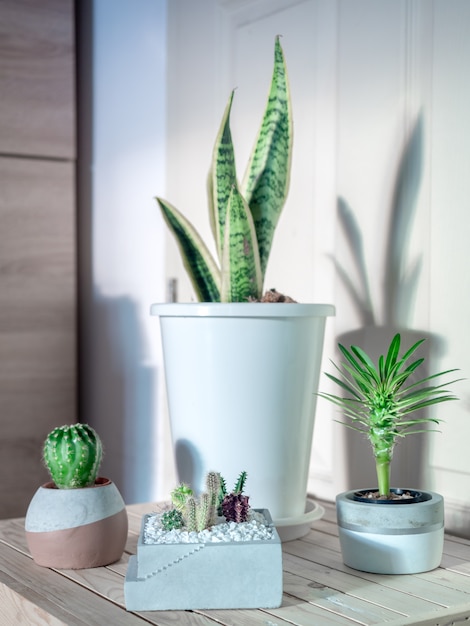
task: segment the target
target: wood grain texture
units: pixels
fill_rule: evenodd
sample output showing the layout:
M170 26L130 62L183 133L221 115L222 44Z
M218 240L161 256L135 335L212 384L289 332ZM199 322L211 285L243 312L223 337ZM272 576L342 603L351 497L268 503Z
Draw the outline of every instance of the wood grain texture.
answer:
M61 158L75 158L74 29L73 0L1 0L0 9L0 154L34 155Z
M76 421L76 289L74 172L73 163L7 158L0 158L0 427L2 435L0 441L0 517L23 515L35 490L46 477L41 461L41 447L47 432L56 425Z
M123 586L129 554L135 554L137 529L142 515L166 506L155 503L127 506L130 524L129 539L125 553L120 561L107 567L76 571L57 571L38 567L31 561L25 539L23 518L0 521L0 619L3 614L30 618L28 623L49 624L62 623L95 626L106 624L153 624L157 626L287 626L369 625L386 623L392 626L447 626L467 621L470 614L470 587L469 583L470 541L446 535L443 560L440 568L423 574L400 576L375 575L350 569L343 564L339 548L334 505L322 501L325 512L323 519L314 522L311 530L304 538L283 544L284 593L281 607L277 609L256 610L164 611L129 613L124 608ZM43 621L33 621L37 614Z

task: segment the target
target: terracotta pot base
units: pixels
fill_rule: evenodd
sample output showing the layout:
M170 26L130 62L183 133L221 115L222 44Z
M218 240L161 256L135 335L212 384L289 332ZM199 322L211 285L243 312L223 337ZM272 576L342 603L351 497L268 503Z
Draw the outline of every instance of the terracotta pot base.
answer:
M35 562L40 566L62 569L80 569L97 567L107 565L121 559L127 537L128 523L126 510L122 510L118 513L100 521L70 529L46 532L26 532L27 543Z

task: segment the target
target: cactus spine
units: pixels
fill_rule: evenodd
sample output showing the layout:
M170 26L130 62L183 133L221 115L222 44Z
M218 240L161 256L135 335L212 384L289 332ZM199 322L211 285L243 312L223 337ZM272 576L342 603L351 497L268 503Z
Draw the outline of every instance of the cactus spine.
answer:
M96 432L89 426L85 424L74 424L58 427L51 431L44 442L43 451L44 462L56 486L61 489L82 488L93 485L97 477L102 457L102 443Z
M163 528L168 531L179 529L183 526L183 517L181 511L175 508L166 511L162 514L161 521Z
M227 522L234 522L239 523L246 522L248 518L249 506L249 497L239 493L233 492L227 495L226 495L222 503L222 510Z
M199 532L215 524L217 520L217 508L219 501L219 495L221 478L217 472L209 472L206 477L206 491L197 499L193 496L193 491L184 483L175 488L171 493L171 499L175 510L181 512L184 526L190 532L195 531Z

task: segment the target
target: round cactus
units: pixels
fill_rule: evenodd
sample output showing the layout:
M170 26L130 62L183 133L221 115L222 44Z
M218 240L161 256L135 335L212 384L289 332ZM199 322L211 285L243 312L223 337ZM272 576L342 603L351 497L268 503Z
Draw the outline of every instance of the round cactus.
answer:
M180 529L183 525L183 516L181 512L175 508L164 512L161 517L161 521L162 525L165 530L170 531L176 529Z
M51 431L44 442L43 453L44 462L56 486L64 489L88 487L95 483L102 457L102 443L96 432L89 426L85 424L72 424L58 427Z

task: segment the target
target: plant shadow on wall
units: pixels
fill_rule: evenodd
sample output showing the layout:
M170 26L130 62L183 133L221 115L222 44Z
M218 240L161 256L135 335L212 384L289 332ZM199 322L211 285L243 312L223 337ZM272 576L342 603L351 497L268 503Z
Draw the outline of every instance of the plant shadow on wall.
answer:
M396 333L401 333L404 346L410 346L423 337L427 339L416 354L425 359L424 367L428 364L431 353L435 354L443 349L441 339L424 331L408 328L409 321L415 300L422 263L421 257L414 259L410 264L406 253L416 209L423 168L423 115L420 111L409 135L399 162L392 197L383 264L381 315L379 306L374 306L365 258L363 240L359 225L352 210L342 197L338 197L338 216L350 251L357 280L352 279L349 272L337 260L333 259L337 272L352 302L360 321L360 328L338 336L338 342L346 346L359 345L375 360L382 354ZM423 487L423 466L426 448L426 433L421 433L404 439L395 449L392 483L404 486L411 484L419 488ZM374 464L364 465L360 460L370 461L370 442L348 429L344 429L346 467L345 478L348 490L359 485L374 485L376 480Z

